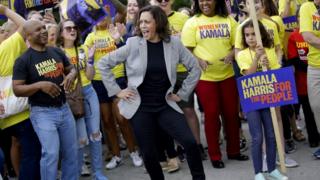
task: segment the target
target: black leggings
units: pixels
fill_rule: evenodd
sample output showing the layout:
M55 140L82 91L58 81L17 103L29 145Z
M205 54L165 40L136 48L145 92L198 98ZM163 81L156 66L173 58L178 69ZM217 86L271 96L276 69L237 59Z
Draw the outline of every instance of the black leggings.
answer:
M287 105L279 107L281 108L281 116L283 125L284 139L286 140L290 140L292 137L292 131L290 122L290 118L294 115L294 110L293 105Z
M174 139L171 137L163 130L159 127L157 131L157 136L156 134L157 142L156 140L158 152L158 157L160 162L165 162L167 161L167 157L170 159L177 157L177 151L175 150L175 146Z
M164 180L164 176L161 167L159 163L159 159L157 155L156 134L158 126L162 129L169 135L175 139L181 144L183 145L186 151L188 164L193 178L193 180L204 180L205 178L202 162L199 150L197 144L185 119L184 115L177 112L170 107L171 106L166 105L164 109L157 112L145 112L143 108L144 107L140 107L130 121L132 125L137 141L141 151L146 168L152 180Z

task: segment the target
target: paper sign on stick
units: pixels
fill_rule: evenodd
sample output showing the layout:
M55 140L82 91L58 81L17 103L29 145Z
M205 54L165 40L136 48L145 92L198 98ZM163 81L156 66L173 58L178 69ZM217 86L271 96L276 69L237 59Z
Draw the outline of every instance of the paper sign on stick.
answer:
M293 68L288 67L275 70L270 70L266 72L260 72L249 75L247 75L237 79L237 83L240 100L243 112L248 112L265 108L281 106L290 104L294 104L298 103L298 99L295 82Z

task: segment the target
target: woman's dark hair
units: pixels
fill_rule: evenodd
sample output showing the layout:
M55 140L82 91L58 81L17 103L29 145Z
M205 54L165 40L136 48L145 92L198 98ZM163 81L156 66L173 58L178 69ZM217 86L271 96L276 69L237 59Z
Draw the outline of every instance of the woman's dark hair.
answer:
M300 10L301 6L298 6L296 12L296 14L295 14L297 18L300 17Z
M64 19L66 20L61 21L58 26L58 30L57 45L58 46L64 47L64 40L62 36L62 32L64 28L64 23L69 22L69 21L72 22L74 22L70 19ZM81 46L81 39L80 39L81 37L79 29L77 27L77 37L74 43L74 46L77 47ZM74 24L76 25L75 22Z
M225 1L226 0L211 0L214 1L215 5L214 10L214 15L217 15L223 17L227 17L229 14ZM198 15L202 14L202 11L200 9L199 2L199 0L194 0L194 10L193 8L194 14L200 16Z
M136 0L138 5L138 8L141 9L146 6L150 5L149 1L147 0Z
M279 16L279 13L277 8L275 4L272 0L263 0L264 12L266 15L271 16Z
M169 28L169 23L167 17L165 13L160 7L156 6L151 6L147 6L139 10L138 17L136 21L136 35L142 37L142 34L140 28L140 18L142 13L145 12L149 12L152 16L154 19L156 23L156 33L159 35L160 39L166 42L170 42L170 38L171 32Z
M259 20L258 22L260 31L263 47L269 48L274 47L273 41L269 34L263 25ZM242 32L242 39L243 47L248 48L249 46L246 41L245 38L245 28L251 27L254 28L252 20L248 21L242 26L241 34Z

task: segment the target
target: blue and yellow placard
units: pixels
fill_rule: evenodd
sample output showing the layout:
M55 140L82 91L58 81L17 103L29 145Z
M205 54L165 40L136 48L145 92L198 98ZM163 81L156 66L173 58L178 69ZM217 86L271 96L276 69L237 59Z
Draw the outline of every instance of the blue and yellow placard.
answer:
M66 19L70 19L75 22L75 23L79 28L81 32L83 35L89 32L94 25L95 25L106 16L108 15L104 8L94 0L63 0L60 4L61 12L62 16Z
M283 22L286 28L286 31L291 31L296 28L298 27L298 20L296 16L291 16L283 18Z
M237 79L237 83L240 100L243 112L248 112L265 108L272 107L281 106L289 104L294 104L298 103L298 99L295 82L293 69L292 67L288 67L275 70L271 70L266 72L260 72L253 74L241 77Z

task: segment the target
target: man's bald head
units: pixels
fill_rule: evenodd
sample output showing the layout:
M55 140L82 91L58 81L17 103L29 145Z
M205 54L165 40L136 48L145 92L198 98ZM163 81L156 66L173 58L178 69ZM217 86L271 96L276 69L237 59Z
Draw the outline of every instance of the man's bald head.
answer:
M30 20L26 21L26 22L23 27L24 32L27 34L29 34L35 30L35 28L41 25L43 25L43 23L41 21L37 20Z
M29 20L24 24L23 29L26 35L27 39L30 43L42 44L46 44L47 42L44 41L44 37L45 35L47 39L47 31L45 25L42 21L36 20Z
M10 20L7 21L7 22L3 24L3 27L6 32L7 32L7 36L11 36L18 28L18 27L15 23Z

